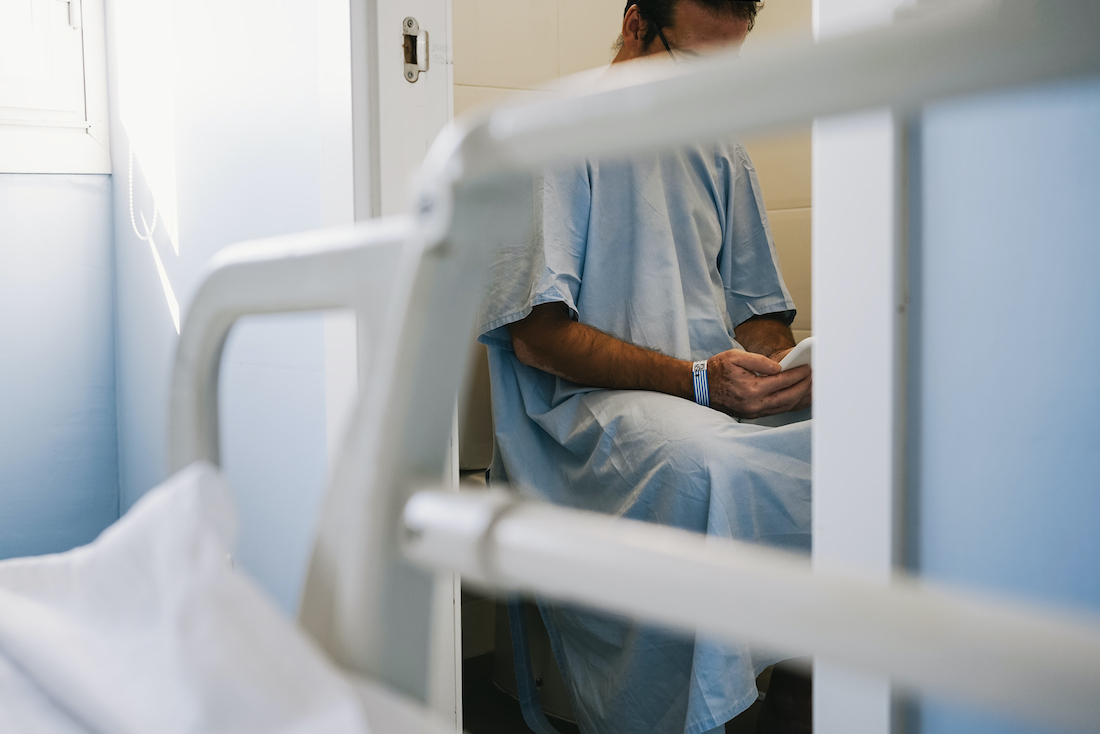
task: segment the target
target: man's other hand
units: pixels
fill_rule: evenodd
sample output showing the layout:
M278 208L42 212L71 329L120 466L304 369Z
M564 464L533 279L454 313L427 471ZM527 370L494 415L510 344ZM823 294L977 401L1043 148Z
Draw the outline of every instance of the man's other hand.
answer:
M735 417L753 419L806 408L812 404L812 370L808 365L781 372L778 362L785 353L781 351L769 358L762 355L735 349L720 353L709 360L707 369L711 406Z

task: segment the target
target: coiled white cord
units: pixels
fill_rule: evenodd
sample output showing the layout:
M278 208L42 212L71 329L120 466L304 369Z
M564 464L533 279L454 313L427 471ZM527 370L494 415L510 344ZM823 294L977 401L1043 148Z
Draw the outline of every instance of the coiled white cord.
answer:
M132 144L130 144L128 155L128 185L129 213L132 226L136 236L142 241L146 241L150 240L158 222L158 212L154 200L152 224L148 226L144 237L137 228L134 212L133 197L133 164L134 160ZM143 226L145 224L143 216Z
M180 333L180 311L178 301L175 295L162 260L152 236L158 221L158 212L154 199L153 206L153 215L151 225L147 225L142 214L142 218L146 231L144 235L137 229L133 203L133 150L130 144L128 156L128 185L129 211L132 228L139 239L148 242L161 283L169 310L177 335Z

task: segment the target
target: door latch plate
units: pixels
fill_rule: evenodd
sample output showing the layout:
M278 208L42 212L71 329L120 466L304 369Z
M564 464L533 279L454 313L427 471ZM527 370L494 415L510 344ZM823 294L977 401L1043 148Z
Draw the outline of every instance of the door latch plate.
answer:
M429 70L429 41L427 31L421 31L417 20L412 17L406 17L402 23L402 33L404 58L403 73L405 80L411 83L417 82L420 74Z

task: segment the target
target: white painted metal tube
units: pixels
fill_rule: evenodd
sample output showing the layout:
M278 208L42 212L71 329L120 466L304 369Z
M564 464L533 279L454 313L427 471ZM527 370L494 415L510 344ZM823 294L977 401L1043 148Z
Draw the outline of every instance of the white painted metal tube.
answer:
M173 473L201 458L219 464L217 405L217 386L222 348L233 324L244 315L360 307L372 297L382 309L402 250L410 236L411 222L405 217L359 225L243 243L227 248L213 258L186 317L177 348L171 388L168 457L168 470Z
M463 122L434 145L426 170L450 178L469 179L503 170L535 168L557 160L622 153L729 135L730 131L746 134L807 121L814 117L878 107L911 108L948 98L1100 74L1100 3L1090 0L954 0L926 6L890 26L821 42L763 48L750 60L726 53L692 65L674 65L666 61L628 64L539 100L507 105Z
M887 585L845 576L813 573L807 558L780 551L597 514L517 501L504 493L424 491L413 496L405 508L407 556L429 567L449 569L498 588L519 589L795 655L816 654L890 676L902 686L1046 723L1087 731L1100 731L1100 621L940 588L901 577Z
M400 553L401 516L407 498L426 482L441 482L451 435L454 400L462 381L462 356L470 349L471 328L494 252L502 246L525 242L530 235L533 189L531 176L524 174L454 187L454 215L445 217L444 239L432 239L417 231L406 246L402 264L390 274L394 295L376 344L371 376L364 386L340 456L332 471L302 597L299 622L336 661L423 701L429 700L431 575L406 560Z

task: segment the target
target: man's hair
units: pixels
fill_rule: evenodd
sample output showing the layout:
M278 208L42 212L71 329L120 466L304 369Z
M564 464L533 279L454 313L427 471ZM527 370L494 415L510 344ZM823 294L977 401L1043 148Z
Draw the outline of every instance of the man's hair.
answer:
M643 42L646 49L657 37L657 30L666 28L673 25L675 9L681 0L628 0L624 12L624 16L631 6L637 5L641 16L646 21L647 27ZM754 0L689 0L689 1L718 12L730 12L736 17L748 20L748 30L752 30L761 3Z

